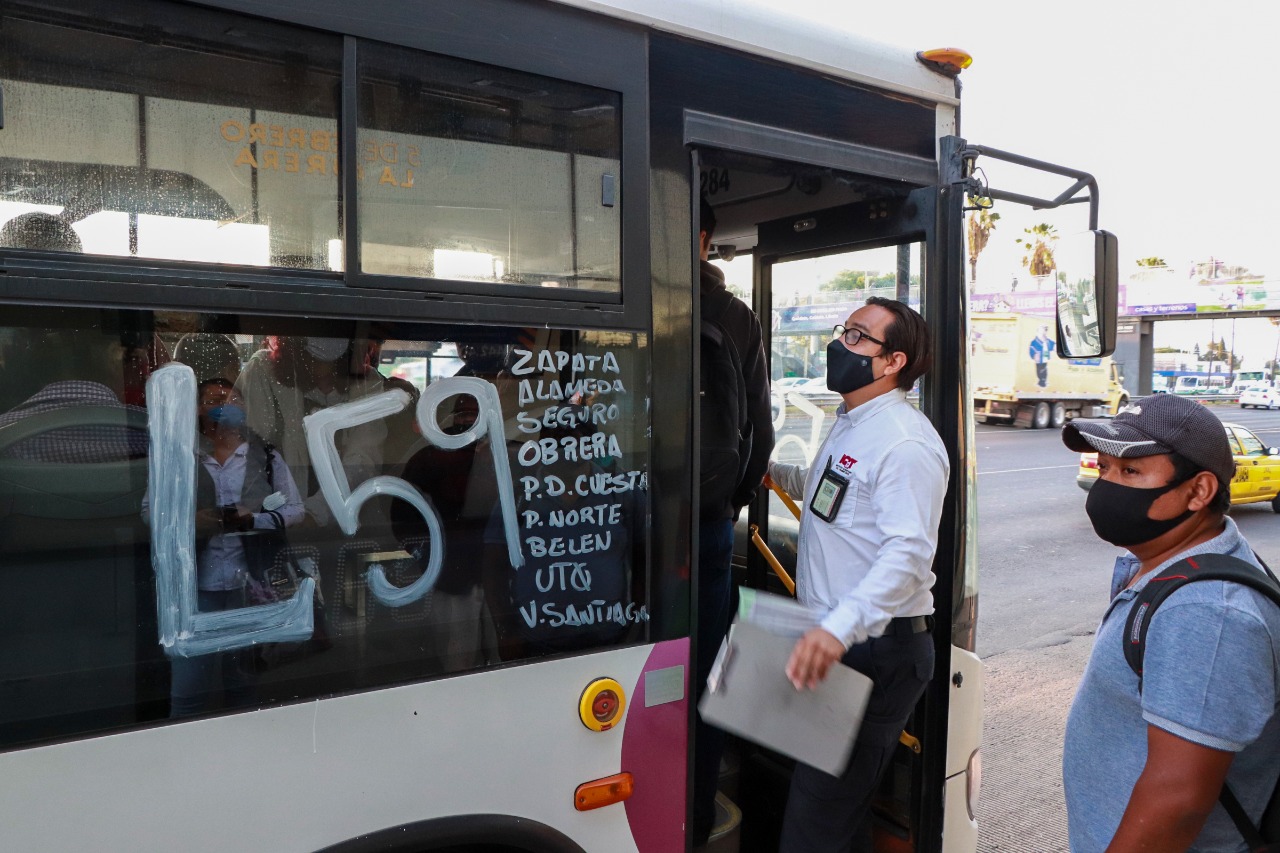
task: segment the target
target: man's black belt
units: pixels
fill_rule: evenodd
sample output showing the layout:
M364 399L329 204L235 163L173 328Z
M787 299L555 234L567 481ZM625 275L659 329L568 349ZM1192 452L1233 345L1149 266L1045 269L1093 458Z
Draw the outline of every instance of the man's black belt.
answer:
M913 616L911 617L898 617L891 619L885 631L885 636L897 636L901 637L931 631L933 626L933 616Z

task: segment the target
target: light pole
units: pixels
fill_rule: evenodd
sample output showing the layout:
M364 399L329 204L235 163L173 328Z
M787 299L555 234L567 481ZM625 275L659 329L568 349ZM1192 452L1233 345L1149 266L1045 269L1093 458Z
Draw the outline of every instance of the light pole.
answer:
M1230 381L1234 383L1235 379L1235 359L1234 352L1235 336L1236 318L1233 317L1231 321L1232 339L1228 365Z
M1276 379L1277 361L1280 360L1280 318L1275 317L1268 318L1273 325L1277 327L1277 335L1275 349L1273 353L1273 359L1271 363L1269 375L1269 384L1274 384Z
M1211 318L1211 328L1209 352L1210 357L1209 366L1209 380L1211 381L1214 374L1214 366L1215 362L1214 357L1217 353L1217 345L1214 339L1216 330L1216 321Z

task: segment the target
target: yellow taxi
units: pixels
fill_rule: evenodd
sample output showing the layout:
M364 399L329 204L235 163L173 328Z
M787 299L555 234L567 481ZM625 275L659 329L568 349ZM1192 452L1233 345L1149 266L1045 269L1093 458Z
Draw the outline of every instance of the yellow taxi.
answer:
M1280 514L1280 448L1268 447L1250 430L1237 424L1223 423L1236 464L1236 472L1230 484L1232 505L1270 501L1274 511ZM1081 453L1076 481L1080 488L1088 490L1099 477L1096 453Z

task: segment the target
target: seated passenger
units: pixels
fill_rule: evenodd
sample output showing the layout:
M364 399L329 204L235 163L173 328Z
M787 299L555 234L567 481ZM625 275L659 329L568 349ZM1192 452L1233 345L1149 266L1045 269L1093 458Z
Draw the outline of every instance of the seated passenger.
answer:
M5 223L0 229L0 247L82 253L83 247L79 237L69 223L57 216L41 212L34 212L17 216Z
M127 406L121 402L125 350L119 336L93 329L67 330L30 330L26 351L39 361L41 375L55 377L44 388L0 417L0 429L34 415L76 407L100 407L142 413L142 407ZM142 458L147 456L147 432L122 425L101 424L64 427L26 438L0 451L0 456L41 462L90 464Z

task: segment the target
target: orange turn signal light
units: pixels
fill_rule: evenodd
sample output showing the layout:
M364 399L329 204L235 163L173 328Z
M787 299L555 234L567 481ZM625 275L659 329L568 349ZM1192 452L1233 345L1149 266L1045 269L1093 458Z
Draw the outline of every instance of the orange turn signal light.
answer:
M974 58L967 52L957 48L941 48L922 51L917 54L918 59L944 73L954 77L972 64Z
M623 772L612 776L580 784L576 790L574 800L575 808L580 811L592 810L627 800L633 792L633 778L631 773Z

